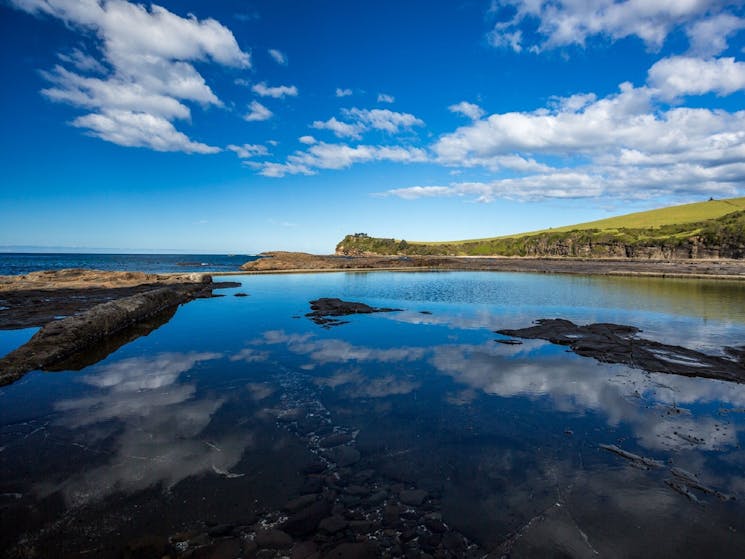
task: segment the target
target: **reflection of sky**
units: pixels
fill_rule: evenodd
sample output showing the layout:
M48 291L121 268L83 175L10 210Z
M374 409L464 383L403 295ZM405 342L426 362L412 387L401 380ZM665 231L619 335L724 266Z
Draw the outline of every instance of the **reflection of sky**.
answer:
M31 392L53 401L55 427L68 431L74 443L91 449L89 464L72 465L81 470L43 492L61 489L70 503L83 503L121 491L135 491L160 484L167 488L188 477L214 471L231 472L252 440L250 431L235 422L226 428L221 426L229 398L250 409L277 405L291 388L273 380L272 374L302 370L310 391L366 413L372 423L388 412L418 403L441 410L444 418L466 417L477 429L481 411L509 408L517 426L505 425L506 440L526 436L543 448L525 445L518 461L508 443L487 441L484 452L494 452L494 468L478 470L482 476L515 474L493 507L521 511L538 488L584 478L583 484L597 483L597 496L610 486L623 485L624 461L600 450L595 458L620 467L614 471L576 472L568 446L581 440L577 425L586 426L593 452L597 442L612 443L662 459L674 457L677 465L706 476L710 483L733 492L745 492L745 477L731 473L742 470L745 454L737 448L745 413L719 414L719 408L745 409L745 385L643 372L618 365L601 364L540 340L524 340L522 345L497 345L493 329L528 327L536 318L561 317L580 323L606 321L643 327L643 337L710 352L745 341L745 320L728 290L714 313L695 314L697 307L709 307L717 292L697 293L684 287L667 297L658 294L657 285L615 284L597 279L515 274L392 274L378 273L239 277L252 297L199 300L181 308L169 324L112 354L105 362L79 373L37 374L0 392L17 409ZM326 331L304 318L310 299L330 295L375 305L407 309L401 312L349 317L349 324ZM620 511L645 503L665 514L682 499L660 483L660 492L637 487L608 496ZM415 445L436 441L439 434L422 429ZM539 427L536 433L519 433L533 420ZM566 424L578 433L572 438L562 434ZM693 305L684 302L688 296L703 298ZM536 471L519 483L525 470ZM23 411L6 417L33 416ZM559 441L548 439L558 429ZM480 499L476 482L473 501Z
M225 398L214 395L198 396L195 385L178 383L178 377L200 363L214 361L222 356L217 353L161 353L150 358L138 357L112 362L96 369L81 380L95 389L87 396L56 402L55 409L63 413L57 424L75 430L75 440L92 445L102 438L113 438L111 454L103 464L74 475L57 487L45 487L45 491L62 489L68 503L74 505L101 498L116 491L132 492L158 484L170 487L190 476L209 471L228 471L238 462L251 438L233 433L207 438L202 435L215 413L225 403Z
M40 329L33 326L33 328L28 328L13 330L0 330L0 357L2 357L24 344Z
M434 349L432 363L437 370L452 377L455 381L468 387L503 397L549 397L558 411L580 413L590 410L602 412L610 425L630 424L642 445L651 449L690 448L692 438L700 440L699 448L710 450L738 444L733 425L724 425L721 418L693 416L683 406L715 403L740 408L745 402L745 385L655 373L651 374L621 366L600 364L590 359L566 355L563 349L553 348L547 342L537 342L550 350L547 354L519 346L497 347L495 343L478 346L462 345L444 345Z
M433 343L427 346L375 347L352 344L340 338L320 338L313 334L267 331L252 343L263 348L279 347L280 353L286 351L308 359L301 368L316 371L316 384L336 390L343 397L383 397L415 391L426 381L429 368L452 379L459 388L445 395L446 401L458 405L471 403L478 393L508 398L548 398L555 411L582 415L590 411L602 414L609 426L626 425L632 429L640 445L651 450L711 450L731 448L737 445L736 425L706 411L707 407L717 410L721 407L745 408L745 385L656 373L652 374L619 365L608 365L568 353L566 349L540 340L526 340L520 345L504 345L489 341L476 344ZM417 328L442 325L435 316L402 313L404 323L407 317L417 318ZM415 372L403 372L391 366L406 364Z

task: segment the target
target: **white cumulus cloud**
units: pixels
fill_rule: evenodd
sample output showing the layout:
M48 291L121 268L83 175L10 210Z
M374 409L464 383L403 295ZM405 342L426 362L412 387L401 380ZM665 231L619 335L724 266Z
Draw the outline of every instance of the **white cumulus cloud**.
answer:
M464 101L463 100L462 102L448 106L448 110L454 113L463 115L473 120L477 120L483 116L485 112L482 108L475 104Z
M667 106L664 99L680 95L713 92L724 94L743 87L740 65L731 59L709 60L678 58L663 61L650 70L649 86L636 87L624 82L617 93L600 98L593 94L579 94L564 98L551 98L547 106L533 111L497 113L443 135L430 147L436 162L459 169L481 167L501 174L493 180L410 186L390 190L382 194L409 199L439 196L459 196L487 202L500 198L531 200L550 198L579 198L609 196L618 199L642 199L667 196L683 198L735 195L745 186L745 111L728 112L716 109ZM671 76L688 76L676 82Z
M346 89L338 88L335 91L336 98L337 97L344 97L351 96L354 92L350 89Z
M267 162L254 165L261 175L272 177L281 177L298 174L311 175L316 173L320 169L342 169L347 168L355 164L376 161L390 161L400 163L422 162L427 160L427 154L423 149L399 146L378 146L366 145L350 146L346 144L331 144L319 142L312 145L305 151L297 151L289 156L284 163Z
M685 56L677 56L662 59L653 65L648 72L648 81L651 86L657 88L665 99L672 100L687 95L699 95L713 92L719 95L728 95L736 91L745 89L745 63L737 61L732 57L705 60L700 58Z
M283 98L287 96L298 96L298 90L296 86L279 86L269 87L264 81L253 86L252 89L255 93L262 97Z
M257 144L250 144L236 145L232 144L227 146L227 149L235 153L240 159L247 159L260 156L265 156L269 154L268 150L265 145Z
M332 131L337 137L359 139L365 131L376 130L394 134L413 127L425 125L423 121L411 114L392 111L385 109L366 109L352 108L350 109L342 109L342 114L347 121L341 121L334 117L326 121L314 121L311 126L316 129L324 129Z
M249 112L244 115L243 119L250 122L263 121L270 119L273 115L272 111L257 101L252 101L249 105Z
M497 16L497 23L489 35L490 42L497 47L510 48L516 52L526 49L536 52L543 50L570 45L584 46L589 38L599 36L616 40L631 36L639 37L651 50L660 48L670 33L680 27L687 29L694 47L700 47L706 37L717 35L717 53L726 48L726 36L740 28L731 18L717 19L720 15L730 15L729 8L739 3L722 0L667 0L663 1L635 0L493 0L490 13ZM537 36L537 41L526 40L525 26L534 31L530 36Z
M120 0L12 0L13 5L32 14L44 14L61 20L71 28L93 36L103 57L101 61L77 49L58 55L69 68L59 65L43 74L52 85L43 90L43 94L54 100L68 103L92 112L72 121L75 126L89 129L91 134L120 145L146 147L157 150L211 153L220 150L192 140L174 128L173 119L190 119L190 110L182 101L190 101L204 106L223 105L191 62L209 62L240 68L250 68L250 55L240 49L231 31L214 19L199 20L193 16L181 17L156 4L149 7Z
M377 101L380 103L393 103L395 102L395 98L391 95L382 93L379 93L377 97Z

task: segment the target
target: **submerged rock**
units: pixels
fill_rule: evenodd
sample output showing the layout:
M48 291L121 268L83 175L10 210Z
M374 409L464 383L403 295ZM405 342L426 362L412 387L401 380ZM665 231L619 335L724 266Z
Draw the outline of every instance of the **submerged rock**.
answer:
M654 469L661 468L665 465L661 461L645 457L626 451L615 445L600 444L599 447L615 454L629 461L632 465L641 469Z
M636 336L641 330L632 326L601 323L580 326L563 319L541 319L533 326L527 328L510 330L497 330L499 334L529 339L541 339L569 347L577 354L594 358L601 362L623 364L650 372L668 373L694 377L700 377L745 383L745 366L741 360L739 350L729 348L728 353L736 359L730 359L706 354L683 347L670 345Z

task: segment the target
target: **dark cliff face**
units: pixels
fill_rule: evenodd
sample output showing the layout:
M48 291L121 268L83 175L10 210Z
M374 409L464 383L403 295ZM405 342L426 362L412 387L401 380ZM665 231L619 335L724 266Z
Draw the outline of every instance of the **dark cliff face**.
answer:
M745 246L740 244L708 244L702 237L694 237L679 243L653 243L645 244L641 243L605 242L596 243L592 242L577 242L570 238L561 241L528 243L526 247L525 256L539 257L544 256L563 257L598 258L624 258L661 260L708 259L717 259L721 258L738 259L745 257Z

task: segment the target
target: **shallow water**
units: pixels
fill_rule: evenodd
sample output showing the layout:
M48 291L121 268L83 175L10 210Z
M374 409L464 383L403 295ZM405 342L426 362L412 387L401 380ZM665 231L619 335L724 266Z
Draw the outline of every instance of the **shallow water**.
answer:
M712 353L745 341L745 284L695 281L492 273L373 273L237 277L244 284L221 298L194 301L181 308L169 323L80 372L32 373L0 391L0 548L9 556L117 556L143 538L181 543L178 533L200 534L216 523L235 526L224 540L243 546L260 524L281 523L284 503L309 490L304 468L325 451L327 475L338 474L330 487L313 489L336 503L335 515L382 523L378 530L309 533L295 540L314 539L324 552L344 538L374 538L380 554L445 548L446 537L422 520L433 514L465 543L452 556L492 552L520 557L570 556L575 557L742 557L745 552L745 454L741 448L745 423L745 385L652 373L581 357L548 342L528 340L519 345L500 345L495 329L526 327L538 318L561 317L580 323L609 322L639 326L644 337ZM306 318L311 298L337 297L402 311L345 317L349 323L325 330ZM385 505L400 504L402 489L426 491L422 505L401 506L395 522L386 524ZM339 447L360 452L351 459L319 448L332 432L353 439ZM610 445L660 463L649 469L599 445ZM179 545L173 553L218 541L202 535ZM680 491L680 469L701 486ZM404 542L408 528L420 536Z

